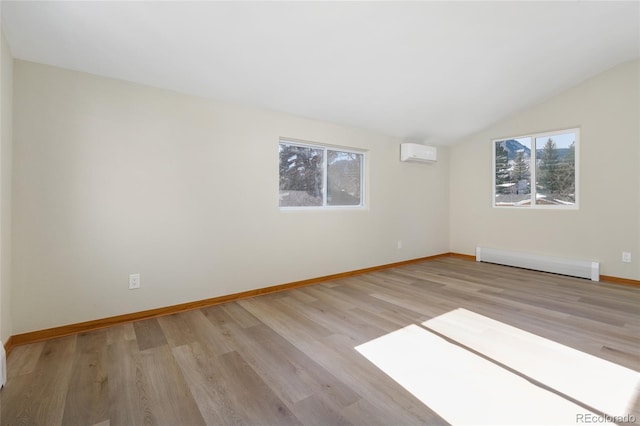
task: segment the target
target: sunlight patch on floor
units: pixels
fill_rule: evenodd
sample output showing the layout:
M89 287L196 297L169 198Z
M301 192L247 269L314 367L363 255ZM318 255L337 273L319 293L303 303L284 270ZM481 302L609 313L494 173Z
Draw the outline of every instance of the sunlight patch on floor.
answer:
M359 352L422 402L448 422L455 425L536 425L579 424L580 415L598 417L594 413L554 393L542 388L480 356L446 340L417 325L411 325L356 347Z
M629 414L637 396L640 383L640 373L594 356L511 326L465 309L457 309L422 323L426 327L517 371L522 374L587 405L612 416L624 416Z

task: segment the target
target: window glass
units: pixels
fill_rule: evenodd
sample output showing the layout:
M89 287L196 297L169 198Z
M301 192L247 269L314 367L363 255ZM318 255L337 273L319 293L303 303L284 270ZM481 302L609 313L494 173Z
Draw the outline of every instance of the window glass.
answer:
M536 138L536 151L537 155L536 168L536 204L547 205L570 205L575 204L575 142L576 136L573 132Z
M531 157L531 138L525 137L526 138L511 139L495 142L495 205L519 206L530 205L531 201L531 175L530 171Z
M327 157L327 205L361 205L361 179L362 161L363 155L358 153L337 151L329 150Z
M291 141L281 140L279 147L279 207L311 207L364 206L363 191L364 153L355 151L338 149L311 145Z
M577 207L577 154L579 134L578 128L563 131L534 134L522 137L493 140L494 177L493 196L495 207Z
M323 203L323 174L324 150L316 148L303 146L299 146L281 143L279 148L280 160L280 206L321 206Z

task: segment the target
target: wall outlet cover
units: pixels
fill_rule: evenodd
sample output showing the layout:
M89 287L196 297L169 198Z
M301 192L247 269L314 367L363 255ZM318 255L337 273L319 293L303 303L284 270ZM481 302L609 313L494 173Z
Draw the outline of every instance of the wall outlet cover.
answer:
M140 288L140 275L139 273L137 274L133 274L129 275L129 289L136 289Z

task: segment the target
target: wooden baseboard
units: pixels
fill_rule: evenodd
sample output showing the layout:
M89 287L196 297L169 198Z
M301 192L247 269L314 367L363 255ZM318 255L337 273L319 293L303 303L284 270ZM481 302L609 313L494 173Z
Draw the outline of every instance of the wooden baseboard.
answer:
M640 281L631 279L617 277L613 276L601 275L600 277L600 281L602 282L606 282L610 283L627 285L636 286L640 286Z
M96 330L121 324L183 312L261 295L273 293L348 277L435 259L439 258L450 257L472 261L476 260L475 256L465 254L449 252L432 256L424 257L340 273L334 274L258 289L196 301L127 314L94 320L14 335L10 337L4 345L7 355L17 346ZM601 276L602 281L619 284L640 286L640 281L608 276Z
M6 346L10 348L17 346L96 330L130 322L153 318L187 311L261 295L273 293L333 280L381 270L450 256L449 252L437 255L403 261L351 271L314 278L278 285L207 299L148 310L78 323L14 335L8 340Z
M6 355L8 356L15 345L13 336L10 336L4 344L4 347Z
M451 252L446 254L450 257L452 257L467 260L475 261L476 259L475 255L470 255L458 253L456 253Z

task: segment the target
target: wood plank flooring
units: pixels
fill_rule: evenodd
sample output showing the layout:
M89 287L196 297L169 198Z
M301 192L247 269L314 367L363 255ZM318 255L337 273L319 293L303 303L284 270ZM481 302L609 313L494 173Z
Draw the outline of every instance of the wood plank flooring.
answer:
M8 362L9 379L0 396L0 424L5 425L301 425L381 425L446 424L444 419L387 376L355 350L356 346L411 324L417 324L460 307L640 372L640 288L602 283L452 258L442 258L139 322L14 348ZM631 413L640 419L640 402ZM459 401L461 411L466 409L465 401Z

